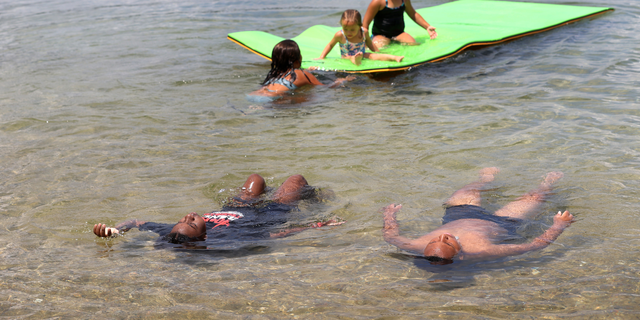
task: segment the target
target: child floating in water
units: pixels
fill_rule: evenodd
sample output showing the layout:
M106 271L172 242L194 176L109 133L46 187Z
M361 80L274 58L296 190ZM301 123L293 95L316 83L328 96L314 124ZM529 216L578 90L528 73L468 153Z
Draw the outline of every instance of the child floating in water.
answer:
M222 241L235 240L255 240L267 238L283 237L307 229L344 224L344 221L329 220L281 230L273 230L287 222L287 212L291 211L299 200L307 199L317 196L315 188L308 185L306 179L300 175L294 175L290 177L280 186L269 200L260 200L260 196L266 191L266 182L259 174L252 174L245 182L239 195L231 200L220 212L207 213L201 216L196 213L187 214L176 225L141 221L134 219L119 224L114 228L101 223L93 225L93 233L100 237L111 237L122 233L132 228L137 228L158 233L165 241L176 244L191 242L202 241L214 247Z
M335 34L318 59L324 59L338 42L340 49L341 57L345 59L349 59L356 65L360 65L363 58L374 60L391 61L401 62L404 56L397 56L388 54L370 53L364 52L367 46L372 52L379 52L378 48L374 44L366 31L362 26L362 19L360 14L357 10L349 9L344 12L341 17L340 22L342 29Z
M437 34L434 27L425 21L425 20L413 7L410 0L372 0L365 14L364 21L365 30L369 30L369 26L372 21L374 22L372 31L373 39L373 43L380 48L386 46L393 40L406 44L416 44L415 39L410 35L404 31L405 26L404 21L404 11L415 22L426 30L432 40L436 38Z
M307 71L300 69L302 61L302 56L299 48L296 42L292 40L283 40L274 47L272 53L272 58L271 69L262 84L263 88L250 94L250 96L264 96L277 98L285 93L306 85L323 85L314 75ZM345 82L356 78L350 75L349 77L337 79L330 87L336 86Z

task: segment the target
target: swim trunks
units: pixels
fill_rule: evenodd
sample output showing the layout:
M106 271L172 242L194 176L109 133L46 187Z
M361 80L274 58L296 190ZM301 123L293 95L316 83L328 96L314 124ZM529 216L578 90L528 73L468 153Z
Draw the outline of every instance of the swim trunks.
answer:
M376 13L373 22L372 32L373 36L381 35L391 39L403 33L405 28L404 19L405 5L403 0L402 4L399 7L393 8L388 7L388 0L385 0L385 8Z
M346 42L344 44L340 43L339 44L341 55L342 57L346 57L355 56L358 52L365 53L366 45L366 38L364 34L364 30L362 27L361 30L362 36L364 41L356 43L349 42L345 35L345 40ZM341 33L342 31L344 37L344 33L341 29Z
M500 216L497 216L490 213L485 209L479 206L471 205L462 205L458 206L446 207L443 219L443 224L445 224L456 220L467 219L476 219L488 221L496 223L501 227L507 230L509 236L507 240L518 239L524 239L521 235L516 232L525 220L520 219Z

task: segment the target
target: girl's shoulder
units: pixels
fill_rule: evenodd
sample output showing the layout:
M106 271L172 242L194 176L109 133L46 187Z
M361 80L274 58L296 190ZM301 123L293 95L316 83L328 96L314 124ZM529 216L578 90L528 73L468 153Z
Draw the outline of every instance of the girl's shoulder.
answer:
M343 44L346 42L346 37L345 37L343 32L341 28L340 30L336 32L334 36L334 40Z
M308 71L301 69L295 69L296 77L296 79L294 83L297 86L299 86L307 84L312 84L316 85L321 84L313 74L312 74Z

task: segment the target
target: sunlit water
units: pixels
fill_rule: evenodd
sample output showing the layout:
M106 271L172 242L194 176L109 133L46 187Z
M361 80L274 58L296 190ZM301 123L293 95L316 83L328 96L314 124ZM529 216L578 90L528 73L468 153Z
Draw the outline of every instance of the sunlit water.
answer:
M347 319L392 318L635 318L640 316L640 202L637 198L640 190L640 89L640 4L630 0L553 1L549 3L614 7L614 12L498 46L469 51L448 60L387 77L360 76L340 89L312 88L297 91L298 103L257 105L246 100L246 94L258 88L269 68L269 62L225 39L230 31L261 30L291 38L313 24L337 25L344 1L64 1L19 0L0 3L0 297L0 318L343 318ZM534 236L550 225L554 211L569 209L578 219L553 245L541 251L495 262L435 268L382 241L380 208L390 203L404 204L398 217L403 235L415 238L440 225L443 201L456 189L475 179L479 168L500 166L501 172L485 193L485 206L493 211L539 185L545 172L560 170L566 174L529 231ZM336 215L348 221L340 227L309 230L285 239L266 241L246 251L182 251L155 249L155 234L132 230L124 237L105 241L94 236L90 227L99 222L114 224L131 218L172 224L186 213L211 211L252 173L261 173L274 188L292 174L302 173L311 184L333 191L336 197L321 204L303 205L291 222L304 223ZM416 8L446 3L440 0L413 1ZM357 0L348 5L364 12L369 1ZM326 84L341 74L321 73L317 76Z

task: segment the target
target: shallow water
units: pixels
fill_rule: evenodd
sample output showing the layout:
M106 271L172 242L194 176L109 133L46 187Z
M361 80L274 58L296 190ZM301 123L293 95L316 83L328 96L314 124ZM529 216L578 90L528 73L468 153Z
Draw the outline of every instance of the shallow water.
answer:
M17 1L0 3L0 226L1 256L0 317L7 318L347 318L435 318L462 319L507 318L635 318L640 316L639 163L640 8L636 1L545 1L551 3L614 7L614 12L504 44L464 53L451 59L390 76L361 76L341 89L314 88L298 91L298 103L254 105L244 95L258 88L270 63L226 39L226 33L257 29L291 38L312 24L336 25L345 3L335 0L275 2L235 1ZM475 179L480 167L499 166L502 171L484 194L486 208L496 209L537 186L546 172L559 170L565 173L531 232L542 232L557 210L570 210L578 220L545 250L495 262L435 268L386 244L382 239L380 208L390 203L404 204L398 216L403 234L414 238L440 225L442 203L454 190ZM311 184L336 193L334 199L318 205L305 205L291 218L300 223L337 215L349 222L339 227L305 231L289 238L265 242L242 251L178 251L154 249L155 235L134 230L122 237L106 241L94 236L90 227L99 222L114 224L130 218L169 223L192 211L201 213L220 208L220 201L253 172L261 173L274 188L292 174L303 174ZM317 76L326 83L342 75L325 72ZM447 1L413 1L416 7L436 5ZM364 11L368 2L358 0L349 5Z

